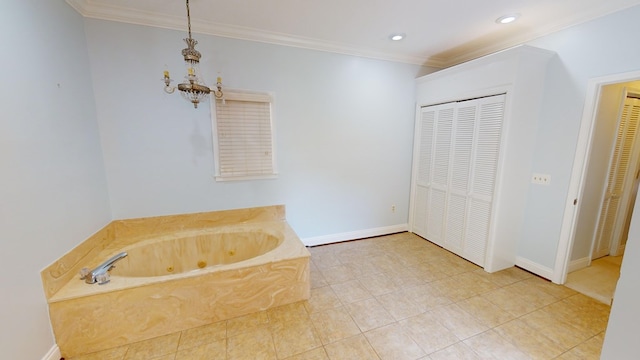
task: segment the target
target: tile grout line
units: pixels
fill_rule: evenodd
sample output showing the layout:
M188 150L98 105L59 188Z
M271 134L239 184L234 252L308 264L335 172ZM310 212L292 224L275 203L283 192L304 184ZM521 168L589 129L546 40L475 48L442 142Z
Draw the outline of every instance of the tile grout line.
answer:
M448 265L451 260L446 254L441 255L436 253L429 257L430 261L414 262L415 257L403 258L402 254L409 255L413 246L406 248L398 248L402 251L394 252L395 246L412 245L407 241L397 241L393 239L383 246L384 256L392 262L385 264L394 274L390 275L379 269L374 273L369 273L360 265L355 265L356 261L348 261L348 259L357 259L367 255L368 251L361 251L357 246L351 246L340 250L345 256L337 256L327 249L322 255L330 258L332 256L336 258L334 265L328 267L321 270L313 261L313 253L311 258L312 268L323 281L322 286L317 286L313 289L327 287L336 300L335 306L325 308L312 312L312 308L305 305L309 302L300 302L310 323L313 334L319 342L318 346L303 351L299 354L288 355L287 359L321 348L325 356L330 359L326 348L332 344L359 336L363 336L367 344L380 359L381 357L366 334L386 326L397 325L404 335L411 339L425 353L427 358L432 354L460 343L466 346L476 354L480 354L474 346L466 345L465 341L493 330L502 340L529 356L530 352L517 345L518 338L513 336L505 337L495 329L515 321L522 321L527 328L553 342L563 350L556 358L573 351L591 341L599 341L598 338L604 335L605 330L598 330L601 326L601 317L605 315L605 308L596 307L597 312L595 316L584 320L585 322L575 323L563 318L572 312L565 313L558 305L575 306L579 307L592 305L583 301L580 294L575 292L567 295L561 291L557 291L552 288L547 288L544 282L538 283L535 276L526 276L505 284L504 281L510 281L509 277L525 276L513 272L505 273L505 277L498 277L500 284L493 281L489 278L481 277L494 285L495 289L475 291L471 289L470 296L463 292L443 291L434 286L434 290L442 293L438 295L450 301L446 304L440 304L433 306L420 303L413 299L407 299L411 304L416 305L420 312L401 319L396 318L380 299L383 296L398 293L425 285L431 286L435 283L445 284L447 279L468 274L476 274L477 269L468 268L467 265L456 265L452 262L453 270L444 277L428 281L422 280L421 284L403 285L397 281L410 272L422 264L431 264L435 267ZM400 322L424 314L432 313L438 309L454 305L461 311L464 317L468 317L487 329L463 339L458 338L456 342L434 351L430 352L422 347L411 333ZM565 350L561 343L546 335L544 331L538 329L541 325L534 327L525 322L524 318L539 311L544 311L553 307L552 312L544 312L553 317L560 316L564 326L568 326L590 336L581 340ZM320 337L318 327L322 325L313 321L310 315L341 308L358 329L358 333L344 338L324 343ZM368 300L373 298L391 316L392 322L363 331L353 315L347 308L352 303ZM522 297L526 301L531 293L542 295L534 298L535 304L541 303L545 305L535 305L535 309L515 313L505 309L499 305L506 302L496 302L497 296L493 301L486 295L494 291L499 291L512 286L527 287L528 289ZM481 299L512 318L508 320L485 323L480 316L482 308L475 308L470 305L464 306L465 302L475 298ZM342 284L354 280L368 293L367 299L362 299L352 302L345 302L335 291L332 285ZM395 290L374 295L363 283L362 278L370 276L385 276L394 283ZM349 275L352 279L335 282L334 278L330 284L321 272L336 266L345 266L350 271L357 272ZM279 360L283 360L278 353L275 344L274 334L271 327L274 323L271 314L267 314L269 337L276 356ZM229 320L223 320L225 327L224 337L225 353L225 358L229 359ZM165 355L168 359L171 355L174 360L178 359L178 352L185 334L183 329L178 336L175 352ZM128 344L121 359L125 359L130 355L135 355ZM377 242L365 249L372 249L379 248L381 244ZM435 319L438 324L447 328L439 317ZM472 276L460 278L467 282ZM397 267L398 272L391 270L393 266ZM567 300L575 298L572 302ZM427 293L429 297L434 296ZM521 309L528 309L526 306Z

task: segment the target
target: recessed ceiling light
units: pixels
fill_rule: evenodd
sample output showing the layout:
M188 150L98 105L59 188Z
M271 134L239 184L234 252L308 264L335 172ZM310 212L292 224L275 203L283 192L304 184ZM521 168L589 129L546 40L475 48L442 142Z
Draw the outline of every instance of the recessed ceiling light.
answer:
M395 41L399 41L403 39L407 35L403 34L392 34L388 37L392 40Z
M518 14L508 14L510 15L506 15L499 17L500 18L496 19L496 23L503 24L507 24L513 22L518 19L520 15Z

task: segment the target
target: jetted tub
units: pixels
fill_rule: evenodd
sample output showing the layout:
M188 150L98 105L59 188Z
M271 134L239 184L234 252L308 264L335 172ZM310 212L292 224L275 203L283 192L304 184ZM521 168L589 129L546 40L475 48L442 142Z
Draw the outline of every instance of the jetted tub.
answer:
M263 255L275 249L283 242L284 238L282 233L273 228L273 223L263 227L249 226L232 226L173 234L144 241L130 246L125 247L121 250L127 252L128 256L116 263L115 269L110 273L114 276L129 277L155 277L199 271L208 267L219 267L230 264L237 263Z
M155 224L160 223L162 230L146 232L116 225L110 240L85 266L92 268L119 252L126 251L129 255L115 263L110 282L104 285L87 284L76 275L48 298L52 325L57 343L63 356L70 357L103 350L235 317L310 298L309 264L310 254L284 219L284 207L255 208L240 222L220 221L219 212L203 214L215 214L214 221L203 221L207 224L202 228L202 214L194 214L200 217L195 226L169 220L170 226L154 217ZM55 263L42 272L46 288L45 273L54 274L61 266ZM228 216L243 214L242 209L226 212ZM135 227L140 227L141 219L134 219Z

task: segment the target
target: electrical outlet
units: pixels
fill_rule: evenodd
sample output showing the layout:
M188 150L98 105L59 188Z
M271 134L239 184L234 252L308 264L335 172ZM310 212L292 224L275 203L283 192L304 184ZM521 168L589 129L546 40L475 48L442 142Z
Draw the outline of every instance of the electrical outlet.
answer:
M534 173L532 176L532 183L542 185L550 185L551 177L549 174L544 174Z
M394 205L392 205L391 208L392 213L395 213L396 210L396 206Z

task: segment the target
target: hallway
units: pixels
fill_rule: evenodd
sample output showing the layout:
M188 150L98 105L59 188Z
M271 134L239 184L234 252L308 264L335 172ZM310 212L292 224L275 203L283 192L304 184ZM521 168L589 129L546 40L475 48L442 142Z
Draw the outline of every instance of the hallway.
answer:
M591 266L569 273L566 281L565 286L608 305L611 304L618 279L620 275L620 269L623 256L606 256L601 258L597 259L592 262Z

